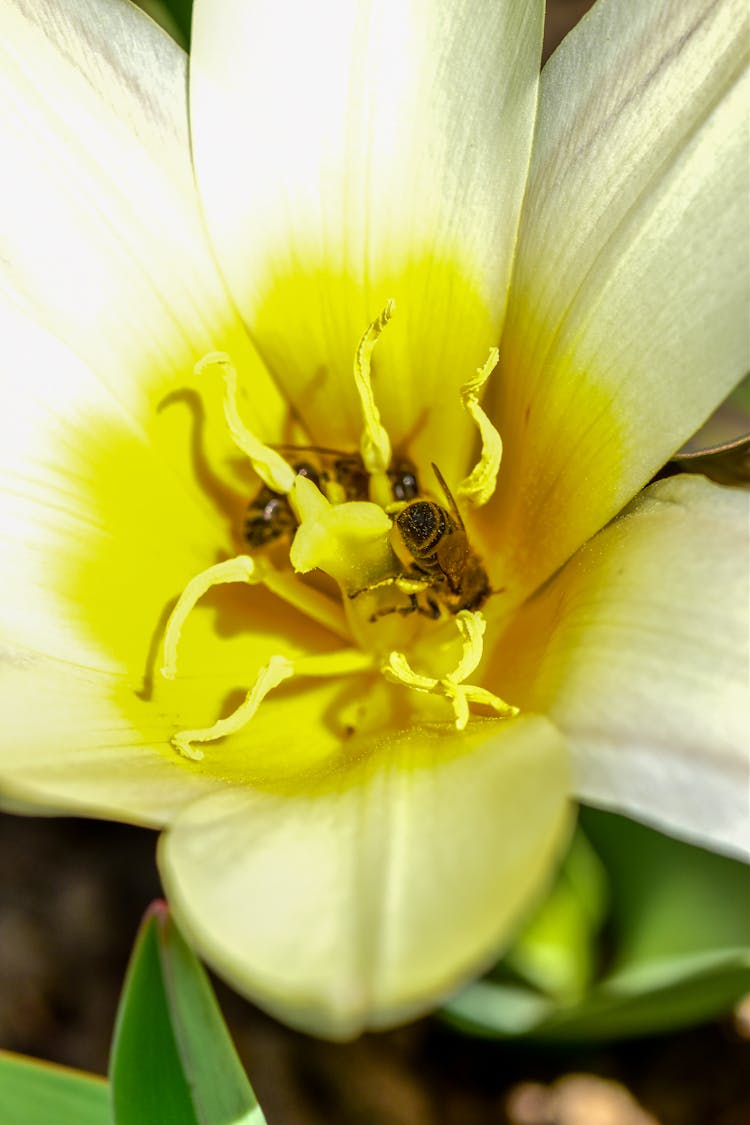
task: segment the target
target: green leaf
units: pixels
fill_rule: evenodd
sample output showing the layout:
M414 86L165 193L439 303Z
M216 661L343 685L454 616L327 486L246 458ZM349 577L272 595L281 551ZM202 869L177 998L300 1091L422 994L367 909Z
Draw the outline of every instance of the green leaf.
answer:
M0 1122L16 1125L109 1125L110 1115L108 1085L104 1079L77 1071L0 1051Z
M586 809L582 814L588 835L604 862L613 884L611 926L617 940L605 982L608 994L631 995L680 984L688 977L703 977L715 970L750 970L750 866L677 841L629 820Z
M598 959L596 945L607 902L607 877L600 860L580 828L576 833L555 883L506 956L503 964L542 992L562 1002L572 1001L582 996L594 976Z
M657 1033L711 1019L728 1011L750 988L750 868L744 864L677 841L620 816L583 809L580 822L607 873L610 910L600 954L607 961L586 993L578 997L559 990L559 977L545 980L536 962L516 956L498 966L489 977L471 986L448 1004L445 1013L449 1021L475 1034L500 1037L525 1036L549 1040L594 1040ZM559 910L559 887L552 890L550 910L543 908L514 948L533 952L542 937L546 944L583 941L587 947L592 934L570 925L571 913ZM560 878L563 886L571 882L567 863ZM568 953L568 964L576 965L576 950ZM592 950L584 948L583 957L592 958ZM566 964L561 953L557 964Z
M265 1120L234 1049L205 971L187 946L170 917L165 904L155 903L147 914L136 941L118 1013L110 1067L115 1125L144 1125L151 1122L167 1122L177 1125L265 1125Z
M153 19L158 23L183 47L187 47L190 41L192 14L192 0L136 0L137 4Z

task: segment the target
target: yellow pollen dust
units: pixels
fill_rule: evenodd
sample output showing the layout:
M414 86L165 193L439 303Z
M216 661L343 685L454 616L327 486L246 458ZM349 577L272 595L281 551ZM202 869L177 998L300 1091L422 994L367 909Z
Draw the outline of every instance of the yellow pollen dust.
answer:
M216 368L225 380L224 412L229 432L266 487L287 499L298 525L290 550L290 563L297 574L319 569L334 579L344 594L343 605L296 578L293 572L276 568L267 558L240 554L208 568L188 581L168 620L164 634L162 676L175 679L180 638L190 613L209 590L225 583L261 584L348 643L344 650L295 658L275 653L266 661L236 711L205 728L181 730L172 737L172 745L183 756L196 761L204 757L199 745L237 732L250 722L268 693L293 676L326 677L380 673L389 681L414 690L443 696L452 707L457 731L468 724L470 703L487 706L503 717L516 715L517 709L482 687L466 683L481 661L486 623L481 612L462 609L453 616L463 648L455 668L437 678L414 671L404 653L395 649L378 655L372 636L372 621L393 612L389 607L360 621L353 600L359 593L395 588L412 597L429 589L433 580L428 573L407 573L391 547L394 505L388 473L393 449L374 397L371 364L372 353L396 306L391 299L363 334L355 353L353 375L364 421L359 453L370 481L370 500L332 503L309 478L297 474L280 453L259 439L239 413L236 371L226 353L210 353L195 366L196 375ZM492 349L487 362L461 389L462 403L479 429L482 447L478 463L457 489L459 495L474 506L486 503L494 490L502 452L502 440L479 403L479 394L498 361L497 349ZM408 613L417 608L415 603L397 612Z

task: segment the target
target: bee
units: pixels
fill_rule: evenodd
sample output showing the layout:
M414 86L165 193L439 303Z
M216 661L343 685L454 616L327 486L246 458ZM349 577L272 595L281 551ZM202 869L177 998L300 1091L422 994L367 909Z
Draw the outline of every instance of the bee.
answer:
M291 537L296 530L297 522L286 495L275 491L264 484L249 503L243 525L243 538L249 547L256 549L266 547L282 538ZM293 465L295 473L306 477L319 486L320 478L316 468L308 462L301 462Z
M369 476L360 455L316 446L277 446L281 452L312 454L315 459L293 463L294 472L310 479L331 501L337 503L368 500L369 496ZM282 539L291 538L297 529L297 521L286 495L262 485L248 506L243 525L243 538L249 547L256 549L266 547ZM394 502L401 503L414 499L420 492L415 466L407 458L396 458L387 471Z
M412 462L405 458L399 458L393 462L386 472L389 480L394 501L398 503L404 503L415 499L421 493L415 467Z
M436 620L445 612L455 615L463 610L475 611L481 608L493 592L488 575L479 557L471 547L465 527L454 498L437 466L433 462L432 469L447 502L444 506L430 499L419 497L404 504L394 517L391 543L403 570L401 574L377 583L369 590L393 584L408 594L408 604L386 607L375 612L371 620L396 612L404 615L416 612Z

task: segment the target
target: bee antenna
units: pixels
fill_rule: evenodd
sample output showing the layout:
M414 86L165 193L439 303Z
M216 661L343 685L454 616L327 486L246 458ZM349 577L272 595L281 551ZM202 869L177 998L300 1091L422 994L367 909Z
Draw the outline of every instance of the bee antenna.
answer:
M454 497L436 463L431 462L432 470L449 505L452 514L461 528L464 529L464 524Z

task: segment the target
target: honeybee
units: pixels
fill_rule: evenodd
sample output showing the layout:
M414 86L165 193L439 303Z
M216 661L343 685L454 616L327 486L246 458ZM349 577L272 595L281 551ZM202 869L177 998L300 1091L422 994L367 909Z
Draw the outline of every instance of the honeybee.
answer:
M403 568L403 573L375 584L371 589L392 585L399 587L409 596L405 605L387 607L374 612L371 620L396 612L404 615L415 612L436 620L445 611L454 615L463 610L479 610L492 593L489 577L480 559L470 545L464 524L454 498L437 466L433 463L432 468L447 502L445 507L430 499L418 498L406 503L394 517L391 544ZM366 588L353 595L365 592Z
M369 498L369 476L360 455L316 446L276 446L282 452L312 454L315 460L293 463L294 472L310 479L333 502L363 501ZM265 547L283 538L291 538L297 527L297 521L286 496L263 485L252 499L247 509L243 526L243 539L252 549ZM387 471L394 502L406 502L418 496L420 490L415 467L407 458L396 458Z
M249 503L243 525L243 540L253 549L265 547L283 537L291 537L296 530L297 522L286 495L275 491L264 484ZM320 482L319 474L313 465L306 461L292 465L296 473L307 477L319 486Z

